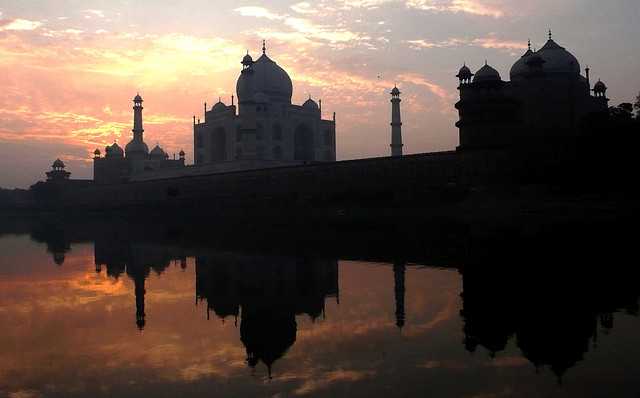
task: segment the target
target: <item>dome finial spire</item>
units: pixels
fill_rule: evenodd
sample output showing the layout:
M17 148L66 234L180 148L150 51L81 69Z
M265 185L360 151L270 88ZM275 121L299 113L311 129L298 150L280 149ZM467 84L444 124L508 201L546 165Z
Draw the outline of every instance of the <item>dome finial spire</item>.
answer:
M530 52L531 48L531 39L528 39L528 49Z
M549 29L549 40L552 40L552 31L553 30Z
M264 55L266 55L266 40L263 39L263 43L262 50Z

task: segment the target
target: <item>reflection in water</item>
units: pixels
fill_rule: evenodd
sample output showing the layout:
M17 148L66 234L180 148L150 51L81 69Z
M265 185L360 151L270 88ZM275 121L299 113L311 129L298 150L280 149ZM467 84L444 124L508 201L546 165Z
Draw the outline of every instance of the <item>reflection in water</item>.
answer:
M599 324L607 335L614 326L614 313L621 309L634 316L638 316L640 289L634 281L634 273L622 268L610 273L577 273L570 270L554 270L550 279L548 269L539 268L545 272L529 272L519 274L512 269L490 270L467 269L463 274L463 307L460 313L464 320L465 348L472 353L479 346L485 347L493 356L506 348L508 342L513 336L522 353L537 369L548 366L560 380L567 371L581 361L591 348L597 348Z
M105 266L107 275L117 280L125 272L134 282L136 309L136 325L140 330L144 329L146 323L145 304L145 281L153 269L159 275L168 267L173 260L167 250L154 246L135 244L112 237L101 237L95 241L95 260L96 272L100 274L102 266ZM186 267L186 258L182 257L178 260Z
M395 312L396 318L396 326L401 329L405 323L405 307L404 303L405 297L405 275L406 267L405 263L400 262L396 262L393 266L394 274L394 278L396 310Z
M215 253L209 255L196 257L196 294L198 300L207 300L207 318L211 309L222 321L227 317L234 317L237 325L237 318L240 313L240 330L241 340L246 349L248 365L253 368L261 361L267 366L270 376L273 363L284 355L295 342L297 330L296 315L307 314L313 321L325 313L325 297L338 297L338 264L336 260L326 261L301 257L261 256L253 256L228 253Z
M411 346L420 363L411 366L406 358L397 372L411 374L417 369L431 369L448 366L457 371L475 363L468 354L455 362L428 360L432 352L419 351L432 337L430 329L440 327L434 320L417 325L420 314L438 294L426 291L424 280L418 284L411 280L426 269L401 259L383 265L389 271L384 282L388 294L373 293L373 286L360 286L362 299L368 306L352 307L353 302L340 302L341 266L333 253L287 253L219 249L205 242L194 241L190 244L150 237L134 237L122 233L120 227L101 227L98 232L85 229L66 229L50 224L39 224L31 229L32 239L45 244L55 263L62 266L76 242L87 241L93 242L96 275L106 275L111 281L119 281L125 275L131 280L135 303L135 326L146 333L160 327L162 313L145 309L145 300L157 287L149 286L152 274L161 275L176 263L192 273L195 302L200 309L206 306L206 319L216 318L233 329L236 346L245 350L243 369L254 371L258 363L263 363L271 380L273 364L289 356L304 330L300 325L307 321L335 337L338 323L331 323L344 315L367 318L367 311L385 311L389 320L395 317L395 328L400 329L402 340L394 346L398 353ZM500 262L488 267L486 257L475 256L463 267L457 267L462 279L460 307L456 327L442 332L453 337L457 346L445 346L450 351L477 352L482 346L492 359L499 356L524 358L538 371L549 367L561 382L573 368L597 350L602 334L612 333L619 312L638 317L640 292L633 270L623 267L603 272L551 265L540 265L539 258L529 260L518 266L505 266ZM342 333L355 339L381 329L373 321ZM337 371L324 379L351 377L355 380L381 370L368 368L358 373ZM378 367L394 367L382 348L383 358L372 361ZM417 335L424 339L414 346L411 342ZM279 370L284 381L293 375ZM379 349L375 344L360 352L375 350ZM324 345L341 343L324 341ZM493 366L506 363L496 361Z

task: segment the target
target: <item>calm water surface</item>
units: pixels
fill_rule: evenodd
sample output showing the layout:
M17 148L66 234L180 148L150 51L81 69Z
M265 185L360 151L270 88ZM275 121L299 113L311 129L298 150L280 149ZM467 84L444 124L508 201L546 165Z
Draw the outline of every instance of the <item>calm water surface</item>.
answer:
M54 239L38 242L25 233L0 235L0 395L10 397L180 396L269 397L309 396L370 397L447 396L454 397L553 396L636 397L640 395L640 327L637 282L622 284L612 298L609 278L600 286L579 281L580 288L562 293L520 280L509 284L458 269L403 262L379 263L300 255L265 255L148 243L134 244L116 238L74 243Z

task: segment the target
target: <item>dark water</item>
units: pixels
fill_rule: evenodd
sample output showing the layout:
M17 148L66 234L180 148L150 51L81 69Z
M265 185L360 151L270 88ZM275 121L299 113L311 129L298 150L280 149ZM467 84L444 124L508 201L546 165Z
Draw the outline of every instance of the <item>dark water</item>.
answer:
M24 397L167 396L281 397L298 396L356 397L388 396L489 397L640 397L640 320L638 316L639 280L630 263L562 255L535 245L510 251L498 260L464 243L465 257L438 253L435 261L389 260L362 259L330 250L338 242L323 241L321 250L246 251L202 243L190 238L134 239L117 229L97 235L100 225L76 231L62 228L23 228L0 236L0 396ZM367 251L367 245L358 241L358 252ZM369 252L381 252L377 241Z

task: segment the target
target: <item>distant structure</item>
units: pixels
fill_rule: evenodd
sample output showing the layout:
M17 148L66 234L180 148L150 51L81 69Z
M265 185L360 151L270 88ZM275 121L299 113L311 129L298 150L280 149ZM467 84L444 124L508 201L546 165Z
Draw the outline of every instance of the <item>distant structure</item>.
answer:
M242 67L236 86L238 101L237 109L232 96L231 105L224 104L221 99L209 109L204 103L204 120L201 121L194 116L194 153L196 165L243 160L263 162L274 161L293 161L300 162L336 160L335 113L332 120L322 120L322 101L317 102L310 98L302 105L293 105L291 101L293 88L291 79L285 70L267 56L265 43L263 42L262 55L255 62L248 52L241 61Z
M124 150L116 143L105 148L105 156L101 158L101 153L99 149L94 150L94 182L98 184L109 184L127 182L131 177L145 172L157 170L181 168L185 166L185 152L180 150L179 159L169 159L169 155L157 144L150 152L143 138L143 99L138 93L133 100L134 121L132 130L133 138L126 146Z
M85 188L91 186L93 182L91 180L75 179L71 179L71 173L65 170L67 165L59 158L52 163L50 171L45 172L46 176L46 181L39 181L30 186L30 190L33 194L32 198L37 202L43 203L59 197L62 193Z
M392 95L391 104L392 102L392 120L391 125L392 129L391 134L392 135L391 142L391 157L398 157L403 155L402 128L400 105L401 100L400 95L401 93L396 85L392 90L390 94Z
M549 31L549 39L539 51L532 51L530 41L528 50L511 68L509 82L502 81L498 71L487 63L474 74L466 64L458 72L460 100L455 106L459 111L460 120L455 124L459 128L460 140L459 149L484 149L569 142L578 135L587 115L607 111L606 85L600 81L591 89L589 77L590 69L585 69L586 76L582 76L580 65L575 56L555 42Z
M65 170L65 165L63 161L57 158L52 165L52 170L46 173L47 181L60 181L69 180L71 173L66 171Z

